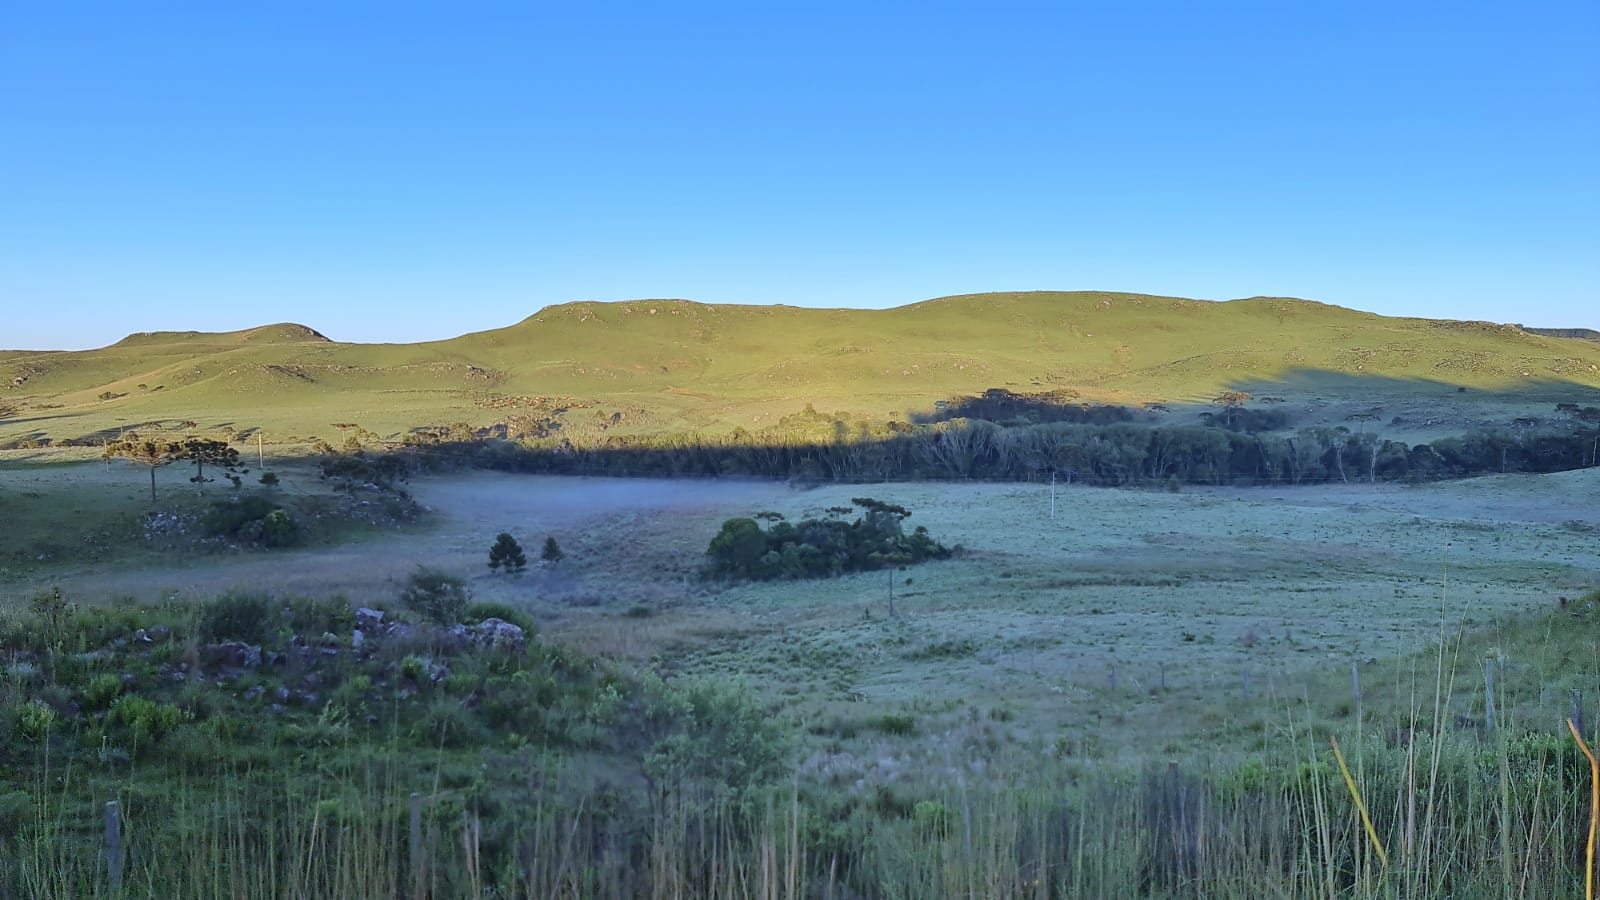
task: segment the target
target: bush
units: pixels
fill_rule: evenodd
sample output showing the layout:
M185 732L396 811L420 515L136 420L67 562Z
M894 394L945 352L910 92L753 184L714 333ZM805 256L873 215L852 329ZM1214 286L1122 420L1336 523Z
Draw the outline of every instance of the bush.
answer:
M445 572L425 566L419 566L418 571L412 574L399 599L403 605L432 622L444 625L460 622L469 600L463 580Z
M739 793L774 782L784 772L790 749L787 731L744 689L735 685L702 680L682 689L658 686L648 714L673 720L677 731L654 743L646 759L646 773L659 783L683 782L698 783L718 793Z
M526 638L532 640L537 632L537 627L531 616L525 611L505 603L480 601L472 603L464 610L461 621L466 624L475 624L491 618L497 618L522 628Z
M267 498L259 495L247 495L217 502L202 516L201 527L207 535L226 538L247 544L256 544L267 547L283 547L295 545L300 541L300 529L289 513Z
M198 629L201 638L208 641L236 640L258 645L266 643L276 632L272 606L266 597L257 594L227 593L202 605L199 616Z
M170 703L159 704L135 694L121 696L111 707L108 720L124 729L136 748L141 748L175 728L184 721L185 716L182 710Z
M326 633L346 634L353 630L355 622L354 609L348 600L340 595L330 598L292 598L285 605L286 620L283 624L291 633L313 638Z
M96 710L108 708L117 697L121 694L123 685L119 675L111 673L104 673L95 677L83 688L84 703L87 709Z

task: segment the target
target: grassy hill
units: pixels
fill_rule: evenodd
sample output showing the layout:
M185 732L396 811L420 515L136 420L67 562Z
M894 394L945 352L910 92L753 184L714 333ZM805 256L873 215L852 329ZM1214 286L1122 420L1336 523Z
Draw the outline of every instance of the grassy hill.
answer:
M1373 394L1439 396L1458 387L1519 398L1592 400L1600 381L1600 345L1489 323L1390 318L1305 300L1261 297L1223 302L1105 292L1032 292L958 295L881 311L703 304L682 300L574 303L551 307L509 327L423 344L337 343L302 325L283 324L221 334L170 332L138 334L103 349L77 352L0 351L0 401L18 407L0 426L0 441L94 438L136 427L193 422L201 429L265 430L275 440L333 435L332 423L352 422L387 436L417 425L464 421L479 427L531 409L555 415L576 431L599 424L627 432L764 427L807 406L871 418L909 418L945 399L1001 386L1017 392L1070 391L1086 402L1201 404L1230 388L1360 403Z

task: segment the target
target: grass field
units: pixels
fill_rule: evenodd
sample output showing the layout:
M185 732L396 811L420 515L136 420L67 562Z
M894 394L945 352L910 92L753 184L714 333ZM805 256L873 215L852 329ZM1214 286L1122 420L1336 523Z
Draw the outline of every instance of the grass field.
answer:
M887 752L904 767L976 714L986 723L1003 719L1007 740L1093 747L1097 757L1128 760L1219 744L1250 750L1283 701L1319 678L1345 679L1352 661L1403 658L1438 640L1441 626L1472 629L1505 621L1599 587L1600 477L1589 470L1548 476L1505 476L1415 487L1333 486L1291 490L1189 489L1179 493L1060 488L1052 521L1048 485L903 484L794 490L772 482L579 479L482 474L422 479L411 488L431 514L431 526L300 550L41 563L10 578L14 596L54 583L84 604L212 596L241 586L292 595L338 593L358 603L388 603L418 562L461 573L477 597L526 607L548 634L595 654L683 675L736 675L785 705L788 716L823 734L898 714L915 719L914 734L875 737L854 754L876 765ZM866 494L900 503L945 543L963 545L960 556L894 574L895 618L888 617L890 579L880 572L816 581L723 585L698 576L705 547L723 518L771 509L797 518ZM114 504L136 506L142 469L110 470L91 462L35 474L81 505L102 493ZM558 566L516 578L492 575L484 564L488 546L505 529L531 548L556 535L569 557ZM1558 716L1565 695L1551 690L1539 715ZM59 520L45 516L42 526L70 545ZM71 515L76 505L53 500L40 506Z
M207 751L237 760L182 777L159 761L94 765L58 786L0 795L0 816L25 825L16 884L101 891L95 861L45 848L83 846L82 821L105 790L128 800L134 822L184 796L185 865L156 879L145 867L139 896L200 896L226 882L237 896L337 890L356 897L405 893L407 791L426 794L425 842L439 867L436 896L474 896L488 884L511 896L726 892L730 896L1189 896L1197 883L1220 895L1484 896L1570 893L1582 781L1559 723L1600 696L1600 639L1592 626L1600 569L1600 469L1422 485L1333 485L1292 489L1186 488L1180 492L1061 488L1038 484L924 483L791 488L779 482L556 478L479 473L422 478L407 486L428 512L416 526L358 530L295 549L220 552L181 543L125 549L114 523L137 526L148 503L143 469L13 451L0 464L13 546L58 548L44 559L17 556L0 582L1 613L15 617L48 588L110 623L138 605L163 621L218 596L318 597L388 609L417 563L462 575L475 600L503 604L538 624L542 650L526 665L570 674L581 743L545 761L502 755L510 732L420 753L414 745L471 679L449 679L415 724L402 700L360 701L390 669L333 669L360 689L322 682L330 697L377 714L370 747L340 705L259 719L265 742ZM566 646L648 682L744 685L771 723L793 738L777 793L747 803L651 800L648 865L603 851L641 784L637 775L604 775L611 819L580 805L597 770L624 770L634 728L609 700L610 668L568 667ZM726 584L700 576L704 548L724 518L769 510L797 519L865 495L903 505L942 542L963 546L951 560L818 581ZM1397 863L1379 867L1332 769L1327 737L1343 741ZM174 701L214 710L195 734L226 742L228 716L250 715L241 688L276 684L264 669L210 699L198 683ZM554 535L567 557L518 577L489 573L486 548L504 530L533 550ZM491 766L556 786L547 806L509 806ZM535 867L478 872L477 828L486 859L525 839ZM309 467L269 459L288 493L324 491ZM162 470L163 503L196 503L177 473ZM230 818L241 803L265 815L265 832ZM178 835L149 829L139 861ZM49 764L49 741L12 760ZM90 675L105 650L72 657ZM1215 827L1213 850L1183 849ZM1208 812L1182 812L1203 793ZM11 665L7 691L27 683ZM562 842L582 830L583 851Z
M284 444L339 438L335 423L354 423L390 439L415 426L462 422L483 427L520 414L548 418L576 438L689 430L762 429L805 407L882 421L926 414L941 400L1003 387L1024 394L1065 388L1085 402L1193 404L1202 409L1224 389L1281 396L1301 425L1328 424L1378 407L1417 430L1546 413L1553 402L1594 404L1600 381L1600 345L1483 323L1388 318L1303 300L1260 298L1219 303L1133 294L1037 292L949 297L887 310L822 310L701 304L677 300L553 306L514 326L421 345L366 345L332 342L307 328L283 324L227 334L165 333L137 335L104 349L79 352L0 351L0 400L20 408L0 424L0 441L113 439L127 429L231 430Z

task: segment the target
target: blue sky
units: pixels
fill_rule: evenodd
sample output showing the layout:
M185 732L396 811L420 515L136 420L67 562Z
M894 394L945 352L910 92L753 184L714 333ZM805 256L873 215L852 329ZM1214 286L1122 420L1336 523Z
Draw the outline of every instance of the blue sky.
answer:
M105 345L136 329L225 329L296 320L343 340L419 341L510 324L553 302L651 297L814 306L892 306L956 292L1040 289L1124 290L1210 298L1289 294L1389 314L1600 327L1600 11L1594 0L1521 3L1214 3L270 3L6 3L0 6L0 347L71 348Z

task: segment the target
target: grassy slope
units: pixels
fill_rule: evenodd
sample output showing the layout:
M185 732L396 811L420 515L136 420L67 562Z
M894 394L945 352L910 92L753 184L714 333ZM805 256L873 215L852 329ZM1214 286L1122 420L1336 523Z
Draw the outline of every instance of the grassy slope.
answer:
M224 334L168 333L137 335L99 351L42 353L0 352L0 385L25 376L5 397L25 404L22 414L0 426L0 440L34 434L74 438L153 421L197 420L205 427L265 428L276 436L330 434L329 422L352 421L388 434L416 424L463 421L482 425L506 414L473 403L485 395L565 398L605 412L622 411L630 429L759 427L812 402L818 409L901 417L929 409L935 400L1000 386L1022 391L1071 388L1088 400L1202 402L1231 387L1282 385L1285 391L1324 392L1344 376L1392 389L1432 382L1504 390L1539 384L1600 387L1600 346L1483 323L1390 318L1302 300L1267 298L1217 302L1097 292L1035 292L954 296L887 310L833 310L701 304L677 299L553 306L511 327L417 345L336 344L301 326L280 325ZM102 402L104 391L127 396Z

